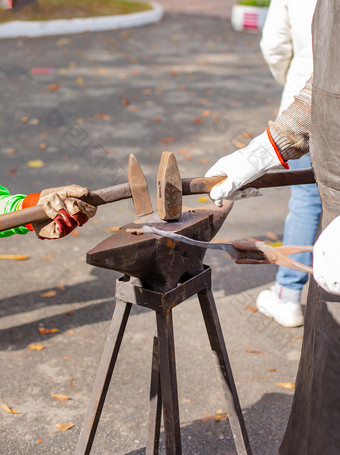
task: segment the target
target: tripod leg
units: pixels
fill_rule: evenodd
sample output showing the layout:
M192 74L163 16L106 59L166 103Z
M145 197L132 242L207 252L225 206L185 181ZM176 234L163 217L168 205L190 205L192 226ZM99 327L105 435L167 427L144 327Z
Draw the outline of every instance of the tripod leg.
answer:
M159 447L160 428L161 420L162 403L161 392L160 369L159 341L156 333L155 332L153 343L153 353L152 362L151 383L150 390L149 411L148 428L146 448L146 455L158 455Z
M160 368L161 386L163 409L163 414L166 449L166 455L182 455L179 412L177 385L175 355L172 313L171 310L163 316L157 313L157 324L160 352Z
M244 421L230 364L218 315L212 292L210 289L204 289L198 293L201 308L210 342L211 348L215 357L226 401L230 424L233 435L236 448L238 455L250 455L252 454Z
M76 455L89 455L90 453L103 407L120 347L131 308L132 304L116 300L114 312L99 366L93 388L90 402L83 424L75 454Z

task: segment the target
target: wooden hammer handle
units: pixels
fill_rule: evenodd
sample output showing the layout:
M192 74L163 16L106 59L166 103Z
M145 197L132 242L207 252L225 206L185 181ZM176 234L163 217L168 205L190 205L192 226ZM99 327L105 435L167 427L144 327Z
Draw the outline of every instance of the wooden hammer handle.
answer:
M258 188L266 188L273 187L315 183L315 178L312 169L300 169L302 170L282 171L272 172L264 175L242 187L242 189L251 187ZM225 176L221 176L217 177L211 177L207 178L203 177L182 179L182 183L183 195L202 194L210 192L215 185L226 178Z
M6 214L0 216L0 232L17 227L26 225L36 221L47 219L47 217L42 205L31 207ZM97 206L116 201L126 199L131 197L131 192L130 185L127 183L122 184L93 191L91 191L89 195L80 199L92 205Z

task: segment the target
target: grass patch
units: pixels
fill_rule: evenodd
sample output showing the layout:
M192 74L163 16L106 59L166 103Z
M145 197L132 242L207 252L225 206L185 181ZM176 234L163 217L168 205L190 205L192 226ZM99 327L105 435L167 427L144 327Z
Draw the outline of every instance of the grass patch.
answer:
M41 0L38 4L28 7L17 13L4 10L0 7L0 23L11 21L22 20L32 21L64 19L93 17L126 14L144 11L152 9L151 4L144 2L109 0Z

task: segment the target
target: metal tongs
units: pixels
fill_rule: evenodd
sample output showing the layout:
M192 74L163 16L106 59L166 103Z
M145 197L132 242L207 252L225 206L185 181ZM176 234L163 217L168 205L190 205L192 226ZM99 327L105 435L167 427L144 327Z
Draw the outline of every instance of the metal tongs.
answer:
M263 241L251 241L243 240L230 243L224 242L208 242L195 240L182 235L171 232L165 231L146 225L142 229L138 230L141 233L149 234L154 234L195 246L206 249L215 249L224 250L237 264L267 264L272 263L310 274L314 273L312 267L300 263L289 257L290 255L305 252L313 252L313 246L283 246L275 247Z

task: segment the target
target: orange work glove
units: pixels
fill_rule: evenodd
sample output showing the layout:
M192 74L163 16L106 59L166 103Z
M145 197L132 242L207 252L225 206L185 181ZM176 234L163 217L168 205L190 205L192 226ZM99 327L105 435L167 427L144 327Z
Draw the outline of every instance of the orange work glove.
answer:
M34 205L42 205L46 214L51 220L45 220L32 223L32 227L36 234L41 239L56 239L64 237L73 231L76 227L81 226L87 222L89 218L95 216L97 208L77 198L86 196L90 193L88 189L77 185L71 185L67 186L52 188L43 190L40 194L36 193L31 194L26 197L23 202L22 209Z

